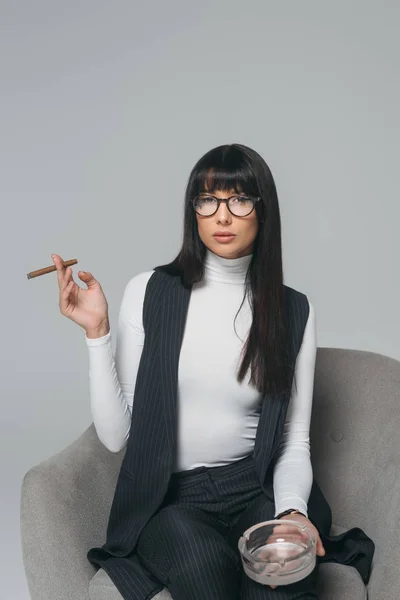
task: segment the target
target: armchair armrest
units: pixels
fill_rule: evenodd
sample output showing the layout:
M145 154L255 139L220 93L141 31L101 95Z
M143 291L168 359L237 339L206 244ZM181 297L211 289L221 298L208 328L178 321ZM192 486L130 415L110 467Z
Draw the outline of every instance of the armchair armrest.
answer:
M22 482L20 512L22 554L27 581L32 600L89 600L89 582L97 570L88 560L86 554L90 547L105 543L106 527L120 467L125 449L118 453L111 453L100 441L92 423L86 431L71 444L58 453L30 469L25 475Z

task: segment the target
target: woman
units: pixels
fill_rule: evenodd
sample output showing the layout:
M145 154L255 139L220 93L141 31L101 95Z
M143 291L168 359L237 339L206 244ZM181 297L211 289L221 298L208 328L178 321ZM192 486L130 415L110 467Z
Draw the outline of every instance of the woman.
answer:
M73 281L71 268L64 269L61 257L53 254L58 276L61 313L85 329L90 361L91 410L99 439L113 453L127 447L110 516L107 544L89 552L88 559L106 570L125 600L150 600L166 585L174 600L217 600L316 599L317 568L302 581L273 590L248 578L242 569L237 543L239 537L248 526L272 518L304 522L316 534L318 558L325 554L319 530L308 517L308 503L313 484L309 437L315 362L317 345L315 311L305 295L283 285L280 214L275 183L269 167L257 152L241 144L230 144L211 149L193 167L186 190L183 246L173 262L139 274L128 281L120 308L115 359L112 352L108 305L99 282L89 273L77 273L88 289L84 290ZM161 347L154 342L158 326L150 333L150 325L167 302L149 300L151 280L158 271L166 278L159 291L175 276L190 292L190 303L181 317L185 329L182 338L173 343L174 327L164 335L179 358L179 375L176 386L179 419L175 444L172 424L169 432L163 429L162 404L151 413L157 394L161 375L151 371L148 356ZM285 290L301 298L307 311L294 361L290 359L287 316L285 312ZM259 427L262 404L282 397L283 390L289 399L280 438L275 430L265 434L265 423ZM279 437L279 452L271 452L262 482L254 459ZM134 524L123 523L121 513L139 513L140 501L144 515L133 534ZM159 197L157 211L168 213L168 194ZM145 387L156 386L145 401L140 397ZM141 493L131 507L127 509L128 496ZM159 491L143 497L142 487ZM145 463L152 453L154 463ZM166 345L163 361L171 348ZM168 447L174 460L169 464Z

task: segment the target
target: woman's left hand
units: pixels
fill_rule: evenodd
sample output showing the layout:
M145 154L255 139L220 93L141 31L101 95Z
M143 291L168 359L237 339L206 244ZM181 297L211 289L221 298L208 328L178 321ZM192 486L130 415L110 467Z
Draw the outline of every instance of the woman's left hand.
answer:
M309 519L302 515L294 513L296 514L291 514L281 517L280 521L286 520L290 520L299 522L303 523L313 532L316 539L316 552L317 556L325 556L325 550L321 541L318 530L316 528ZM270 585L271 588L276 588L277 586Z

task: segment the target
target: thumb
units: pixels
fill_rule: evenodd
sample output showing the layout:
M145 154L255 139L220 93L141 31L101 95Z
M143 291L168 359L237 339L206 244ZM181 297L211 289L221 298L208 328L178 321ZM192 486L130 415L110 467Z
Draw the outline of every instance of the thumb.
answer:
M93 287L97 282L96 280L90 272L80 271L79 270L78 276L84 281L88 287Z
M326 555L325 554L325 550L321 541L319 537L318 540L316 550L317 555L322 556Z

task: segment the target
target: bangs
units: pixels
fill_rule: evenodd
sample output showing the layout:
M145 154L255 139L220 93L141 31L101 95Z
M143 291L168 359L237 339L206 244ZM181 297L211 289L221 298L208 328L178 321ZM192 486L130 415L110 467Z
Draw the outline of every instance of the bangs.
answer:
M192 181L192 192L194 196L201 193L212 193L217 190L228 191L232 190L236 193L244 193L250 195L259 195L256 175L251 169L249 164L246 164L242 153L231 149L231 151L223 153L216 152L207 154L200 163L196 166Z

